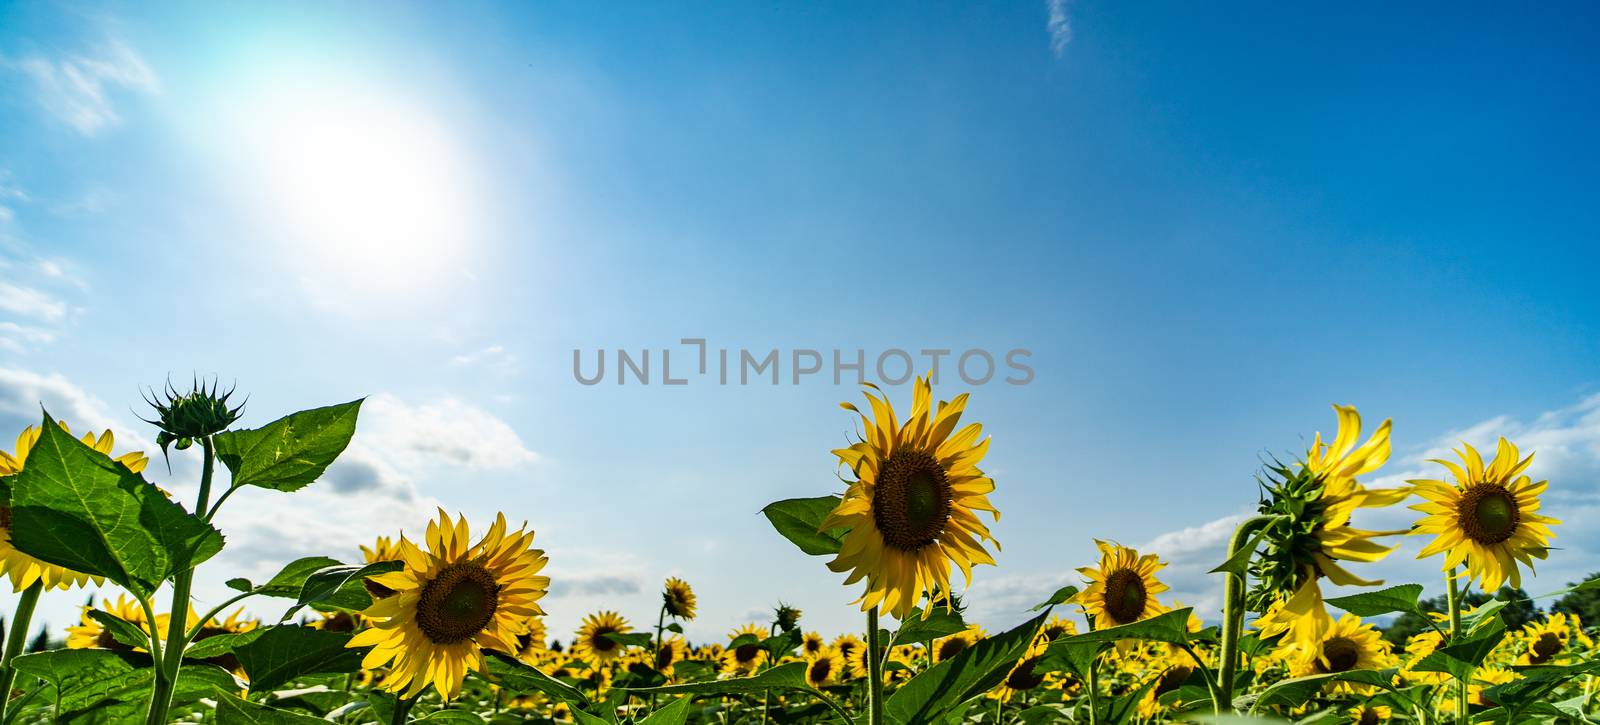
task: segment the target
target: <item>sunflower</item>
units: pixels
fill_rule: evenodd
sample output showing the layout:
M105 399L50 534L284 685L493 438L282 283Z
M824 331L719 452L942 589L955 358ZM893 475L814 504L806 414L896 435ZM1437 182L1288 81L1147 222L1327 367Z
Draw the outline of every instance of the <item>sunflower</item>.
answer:
M938 663L954 657L973 644L986 637L986 633L976 625L969 624L963 631L933 641L930 650L931 663Z
M806 681L809 686L819 689L825 686L840 683L846 675L846 664L844 658L837 650L830 648L824 648L818 651L806 654Z
M1164 611L1155 596L1169 588L1155 577L1155 573L1166 566L1155 554L1140 555L1136 550L1107 541L1095 540L1102 557L1099 566L1077 569L1088 579L1088 586L1072 599L1083 608L1085 616L1094 617L1097 626L1112 626L1132 623L1157 615Z
M1520 587L1519 561L1533 570L1532 558L1546 559L1549 540L1554 537L1550 527L1561 522L1535 513L1540 509L1539 495L1546 489L1548 481L1533 482L1524 472L1532 462L1533 455L1520 459L1517 447L1502 437L1495 458L1487 466L1475 448L1465 444L1457 453L1466 467L1447 460L1432 459L1450 471L1456 482L1452 484L1439 480L1409 481L1427 502L1410 507L1427 515L1413 528L1416 534L1434 534L1437 538L1419 553L1418 558L1446 552L1442 570L1448 572L1465 561L1469 578L1478 581L1485 591L1494 591L1508 578L1512 587Z
M697 601L695 594L688 583L678 578L674 577L666 580L663 592L663 605L668 615L678 619L687 620L694 620Z
M1037 642L1030 645L1021 658L1013 665L1004 679L991 691L990 695L1003 701L1009 701L1015 696L1038 688L1046 682L1047 673L1038 671L1036 667L1044 656L1046 644Z
M800 648L803 655L808 657L816 654L826 649L827 645L822 636L815 632L806 632L802 638Z
M1409 683L1437 685L1446 683L1450 676L1445 673L1433 671L1420 671L1412 669L1445 644L1443 635L1439 630L1429 628L1410 637L1405 645L1406 661L1399 674ZM1437 623L1442 622L1444 615L1437 613L1430 614Z
M365 563L372 563L399 560L401 557L398 545L390 536L379 536L374 541L373 546L359 545Z
M1518 638L1526 642L1526 649L1517 660L1517 665L1532 666L1551 664L1563 654L1573 652L1569 647L1575 631L1583 650L1591 648L1593 643L1585 636L1576 616L1569 617L1564 613L1552 613L1544 621L1526 625Z
M1324 606L1319 581L1324 578L1339 586L1377 586L1382 580L1364 580L1347 570L1340 561L1375 562L1387 556L1395 547L1378 544L1374 538L1402 532L1380 532L1354 528L1350 523L1356 509L1390 506L1410 496L1410 488L1366 489L1355 478L1375 471L1387 461L1391 450L1391 421L1384 420L1365 443L1359 445L1361 418L1355 407L1335 405L1339 426L1332 444L1325 444L1318 432L1301 466L1274 466L1267 471L1267 497L1260 506L1260 513L1278 518L1264 530L1265 552L1251 567L1258 584L1250 599L1252 610L1264 612L1256 624L1264 638L1288 632L1291 642L1308 647L1318 642L1334 623Z
M617 659L625 651L625 646L613 640L605 635L618 634L625 634L632 631L631 625L619 614L613 611L601 611L584 617L580 628L576 634L569 653L574 658L585 660L596 666L607 664Z
M1052 618L1041 627L1036 635L1036 641L1042 641L1047 642L1077 634L1077 629L1075 623L1063 617L1056 616Z
M1357 615L1345 614L1340 617L1314 646L1295 645L1295 660L1291 666L1291 675L1295 677L1346 672L1356 670L1379 670L1396 665L1399 659L1392 653L1390 644L1382 639L1381 633L1371 624L1364 624ZM1355 686L1342 682L1334 685L1335 691L1364 690L1371 686Z
M757 624L747 624L729 633L730 645L723 655L723 672L731 674L746 675L752 674L762 663L766 662L768 653L761 643L768 635L768 630Z
M1368 705L1362 704L1349 708L1346 712L1350 725L1379 725L1390 720L1394 714L1391 707L1384 705Z
M10 533L11 511L10 506L0 506L0 571L9 577L16 591L20 592L39 581L45 589L67 589L93 582L97 585L103 583L103 578L70 570L58 565L42 561L18 550L12 545ZM22 471L29 453L40 438L42 430L30 425L18 435L15 455L0 451L0 477L15 475ZM110 455L115 444L111 430L106 430L98 437L87 433L81 438L82 442L101 454ZM134 473L142 472L148 463L148 458L141 452L130 452L112 459ZM57 421L62 430L71 434L66 423Z
M101 623L89 615L95 608L83 606L80 616L80 624L67 628L68 635L66 645L70 649L84 649L93 648L122 651L146 652L144 647L132 647L117 641ZM146 623L145 608L135 599L119 594L115 602L108 599L102 600L99 610L117 617L137 627L148 635L150 630ZM157 624L164 627L166 617L160 614Z
M548 651L546 641L547 629L542 616L535 616L528 619L526 631L517 635L515 655L519 660L533 665Z
M1153 720L1167 708L1161 701L1162 695L1179 690L1195 673L1193 662L1168 655L1155 659L1147 669L1158 673L1154 675L1155 683L1146 692L1138 706L1138 717L1147 720Z
M653 657L653 668L662 674L670 677L673 673L674 666L685 659L689 648L683 637L675 635L662 640Z
M446 701L456 697L468 669L483 670L482 647L509 653L516 652L516 636L527 631L529 618L544 613L536 602L544 595L550 580L538 574L548 561L542 550L532 548L534 534L525 527L510 532L502 513L478 543L470 543L468 524L463 516L453 523L443 509L426 530L426 551L402 536L398 545L404 569L370 578L395 595L377 599L362 614L372 621L372 627L354 635L346 647L372 647L361 666L372 670L387 664L390 670L381 686L413 698L432 685Z
M974 564L995 564L982 542L997 543L975 512L988 511L996 521L1000 515L987 499L995 483L976 467L987 451L989 439L979 440L983 429L976 423L955 429L968 399L965 393L934 408L928 378L916 379L912 412L901 426L887 398L866 393L873 414L870 418L849 402L840 405L861 416L865 432L863 440L832 452L855 476L841 500L820 526L820 530L848 529L837 557L827 565L834 572L849 572L846 586L866 578L866 589L859 601L863 610L886 612L902 620L926 595L949 602L951 562L960 568L969 585Z

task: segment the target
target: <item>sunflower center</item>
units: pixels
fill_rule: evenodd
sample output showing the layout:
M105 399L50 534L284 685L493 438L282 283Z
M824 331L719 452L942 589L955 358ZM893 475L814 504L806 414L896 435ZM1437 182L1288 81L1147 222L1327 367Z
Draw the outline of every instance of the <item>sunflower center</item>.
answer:
M899 449L892 454L879 472L873 496L872 507L875 524L887 544L902 551L915 551L936 542L943 532L952 510L952 492L944 469L930 452L914 449Z
M831 674L832 663L830 658L826 657L821 657L814 660L810 666L809 677L810 681L814 683L826 683Z
M676 659L676 651L674 647L668 646L661 646L656 654L655 661L655 666L658 671L664 671L673 665Z
M12 518L11 509L9 506L0 506L0 529L4 529L8 531L11 529Z
M417 603L417 624L424 634L435 644L451 644L467 640L482 631L492 620L498 606L499 585L492 573L481 563L468 561L448 566L424 586Z
M1480 544L1490 545L1504 542L1514 534L1520 521L1520 510L1513 496L1505 487L1497 483L1484 483L1472 487L1463 492L1458 505L1458 518L1465 534L1474 541Z
M1543 632L1532 645L1531 650L1533 656L1529 660L1534 664L1542 664L1553 658L1563 650L1564 646L1558 635L1550 632Z
M1040 659L1038 655L1024 660L1014 667L1007 677L1005 683L1008 688L1015 691L1021 691L1030 690L1042 684L1045 675L1035 673L1035 666Z
M938 651L938 658L941 662L957 655L967 647L967 643L964 639L958 638L953 638L940 643Z
M761 651L761 646L758 644L745 644L735 648L734 656L736 660L741 663L747 663L755 660Z
M1323 655L1327 663L1326 672L1343 672L1351 670L1358 664L1360 657L1360 646L1346 637L1333 637L1323 644Z
M616 629L608 627L602 627L596 629L591 637L590 648L597 652L610 652L618 646L619 644L606 635L610 634L619 633Z
M1157 696L1179 689L1189 678L1193 672L1192 668L1184 665L1176 665L1163 672L1154 692Z
M1362 709L1360 716L1359 725L1379 725L1380 721L1379 716L1377 711L1372 709Z
M1105 588L1105 608L1111 619L1118 623L1130 623L1138 620L1145 612L1147 601L1147 592L1144 582L1136 572L1125 569L1118 569L1107 578Z

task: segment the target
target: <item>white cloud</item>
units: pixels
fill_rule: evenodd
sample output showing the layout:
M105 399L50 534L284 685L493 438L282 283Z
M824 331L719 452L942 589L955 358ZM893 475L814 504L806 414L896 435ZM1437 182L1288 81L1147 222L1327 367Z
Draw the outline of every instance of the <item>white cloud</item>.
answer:
M0 281L0 310L16 315L57 323L65 317L68 306L62 301L46 293L33 288Z
M55 333L49 330L36 327L22 325L7 321L0 321L0 347L14 353L19 353L51 343L56 339Z
M55 418L67 423L80 433L92 429L97 430L112 429L119 439L136 440L131 432L111 413L105 403L57 373L46 375L14 368L0 368L0 421L7 423L0 431L20 430L24 426L37 424L41 418L41 406Z
M92 55L70 55L57 59L34 56L9 63L34 80L38 93L38 100L45 109L84 135L91 136L121 121L111 96L117 91L157 92L160 85L155 73L134 49L122 41L112 40Z
M1050 38L1050 44L1052 51L1058 59L1062 57L1072 38L1072 27L1066 11L1066 0L1045 0L1048 14L1047 27Z
M507 373L515 371L517 359L500 344L494 344L474 352L455 355L451 360L451 365L459 367L481 367Z
M357 443L383 449L384 454L398 465L411 466L444 463L472 468L506 468L532 462L538 456L525 447L517 433L506 423L492 414L451 397L413 406L388 393L370 397L363 406L362 427L357 436Z

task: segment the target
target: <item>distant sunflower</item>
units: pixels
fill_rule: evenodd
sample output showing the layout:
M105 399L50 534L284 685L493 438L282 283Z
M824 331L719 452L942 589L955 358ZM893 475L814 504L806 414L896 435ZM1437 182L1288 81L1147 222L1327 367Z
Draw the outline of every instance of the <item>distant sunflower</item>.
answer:
M67 628L68 636L65 645L70 649L83 649L94 648L121 651L145 652L145 647L132 647L117 641L101 623L90 615L96 608L83 606L80 616L80 624ZM108 599L102 601L98 611L107 612L133 625L148 634L150 629L146 624L145 608L135 599L131 599L120 593L114 602Z
M575 658L587 661L596 666L609 663L617 659L625 650L625 646L605 636L612 634L625 634L632 631L631 625L619 614L613 611L601 611L585 617L572 643L570 654Z
M663 640L653 656L653 668L662 674L670 677L673 673L675 665L686 658L688 651L688 646L683 637L675 635Z
M1049 619L1039 630L1036 636L1036 641L1047 642L1077 634L1077 629L1075 623L1065 618L1057 616Z
M930 650L930 658L932 663L936 663L951 659L970 646L986 637L985 632L979 626L969 624L965 630L933 641Z
M1535 513L1540 509L1539 495L1547 488L1548 481L1533 482L1524 472L1533 461L1533 455L1520 459L1517 447L1504 438L1500 438L1495 459L1486 466L1478 452L1468 444L1457 452L1465 467L1448 460L1432 459L1453 473L1455 484L1433 479L1410 481L1428 502L1410 507L1428 515L1416 523L1414 534L1436 534L1436 539L1419 553L1418 559L1445 552L1443 571L1449 572L1465 562L1469 578L1477 580L1485 591L1494 591L1508 578L1512 587L1520 587L1519 562L1533 570L1532 558L1546 559L1549 540L1555 536L1549 527L1561 522Z
M1384 705L1367 705L1363 704L1352 707L1346 711L1351 725L1378 725L1390 721L1393 715L1393 711L1391 707Z
M830 648L826 648L806 655L806 681L809 686L818 689L842 682L846 675L846 663L839 652Z
M909 419L901 426L887 398L866 392L873 413L870 418L849 402L840 405L862 416L864 439L834 453L855 476L840 502L821 524L821 530L848 529L837 557L827 565L835 572L849 572L846 586L866 578L866 590L859 600L863 611L876 610L903 619L926 594L949 601L951 563L957 565L970 585L973 565L995 563L982 542L997 543L975 512L988 511L996 521L999 515L987 498L995 483L976 467L989 448L979 423L956 428L967 401L966 393L933 407L931 388L927 378L918 378L914 387L913 406Z
M1525 626L1518 638L1524 642L1526 648L1518 658L1516 664L1526 666L1549 665L1566 655L1579 656L1593 647L1593 642L1584 632L1577 616L1564 613L1552 613L1545 620ZM1576 651L1570 646L1575 637L1578 641L1579 647Z
M808 632L803 635L800 646L802 654L808 657L816 654L826 649L827 645L825 641L821 635L815 632Z
M1140 555L1136 550L1107 541L1095 540L1102 557L1099 566L1077 569L1088 579L1089 585L1072 599L1083 608L1085 615L1094 617L1097 627L1115 626L1141 621L1165 611L1157 600L1157 595L1169 588L1157 579L1155 573L1166 566L1155 554Z
M1044 656L1046 644L1037 642L1029 646L1022 656L1011 668L1006 676L991 694L1003 701L1008 701L1019 694L1024 694L1046 683L1046 673L1037 670L1037 666Z
M1397 665L1398 659L1392 652L1390 644L1382 639L1381 633L1372 625L1363 623L1357 615L1345 614L1338 619L1315 646L1298 648L1290 673L1295 677L1346 672L1354 670L1380 670ZM1333 687L1337 690L1365 689L1365 686L1353 686L1346 683L1339 683Z
M98 585L103 583L103 578L70 570L64 567L39 560L14 548L11 539L11 508L7 505L0 507L0 571L9 577L16 591L20 592L39 581L45 589L67 589L92 582ZM30 452L40 437L42 430L30 425L17 437L15 455L0 451L0 477L15 475L22 471ZM114 445L114 438L111 430L106 430L98 437L86 433L81 439L83 443L100 453L110 456ZM132 472L141 472L148 465L148 457L141 452L130 452L112 459ZM66 423L57 421L62 430L71 434Z
M441 509L426 530L426 551L402 537L398 545L404 569L370 578L395 595L377 599L362 614L373 621L371 627L356 634L346 647L373 647L363 660L363 668L374 669L387 665L390 671L381 684L386 689L413 698L432 685L446 701L456 697L468 670L483 670L483 648L515 654L518 635L527 631L530 618L544 613L536 602L545 595L550 579L539 574L548 561L543 551L532 547L534 533L523 528L508 532L504 514L498 515L487 534L478 543L470 543L468 524L463 516L454 521Z
M546 639L547 635L547 629L542 616L529 617L526 631L516 635L516 649L514 653L519 660L531 664L535 663L548 651Z
M767 660L768 653L760 644L768 635L768 630L757 624L747 624L730 633L730 646L722 655L724 673L744 675L753 674L759 666ZM736 645L732 644L747 636L755 638L753 642L748 640Z
M831 648L837 651L848 662L852 656L865 649L866 645L860 638L849 634L843 634L836 638L831 645Z
M672 617L684 620L694 620L697 600L693 591L689 584L681 579L674 577L666 580L663 592L663 602L667 614Z

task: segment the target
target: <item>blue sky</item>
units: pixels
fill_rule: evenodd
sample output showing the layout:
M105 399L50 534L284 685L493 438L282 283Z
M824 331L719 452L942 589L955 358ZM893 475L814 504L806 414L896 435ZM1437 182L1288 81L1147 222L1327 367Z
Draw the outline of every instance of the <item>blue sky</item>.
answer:
M372 535L419 530L436 504L484 523L497 509L530 522L553 559L552 630L568 632L583 612L607 606L645 623L662 576L682 575L700 590L705 615L689 633L713 638L782 599L805 609L808 626L830 632L856 626L852 589L778 538L756 512L770 500L839 490L830 454L852 427L836 403L859 395L821 374L798 385L578 385L571 374L572 350L674 348L681 337L705 338L713 349L1031 349L1032 384L975 386L969 414L995 437L986 463L998 482L1000 568L981 571L971 597L978 618L1000 627L1090 562L1093 536L1151 546L1165 555L1177 597L1215 606L1208 570L1231 520L1256 500L1251 476L1263 454L1292 454L1333 424L1332 402L1396 420L1392 481L1427 470L1420 460L1461 438L1484 443L1502 432L1541 450L1535 471L1553 479L1549 510L1572 523L1600 513L1600 414L1597 319L1595 13L1589 5L1288 8L1268 3L1215 7L1065 1L973 8L954 5L276 5L3 4L0 20L0 431L35 422L38 404L146 447L154 434L135 420L139 387L198 372L239 381L253 425L298 408L372 395L349 459L306 494L237 496L219 519L230 549L202 571L205 599L238 570L264 575L299 554L347 556ZM1600 538L1569 524L1535 591L1583 574ZM1410 561L1419 541L1371 571L1432 582L1435 563ZM51 625L65 623L77 594L46 602ZM175 487L194 478L193 462L178 462ZM1409 513L1384 511L1377 522L1405 526Z

